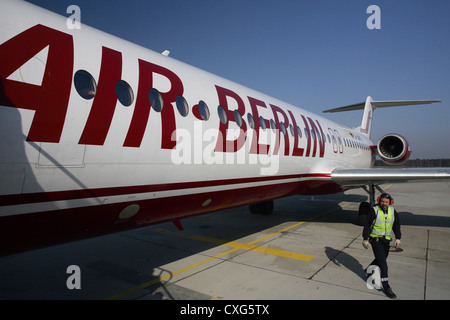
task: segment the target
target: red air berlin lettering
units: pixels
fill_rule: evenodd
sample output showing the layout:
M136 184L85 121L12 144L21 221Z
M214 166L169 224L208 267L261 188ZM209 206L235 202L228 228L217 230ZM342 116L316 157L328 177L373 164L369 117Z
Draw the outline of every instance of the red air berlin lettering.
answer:
M284 119L283 121L285 128L289 128L289 121L284 111L280 108L276 106L272 105L270 105L272 109L275 120L276 127L280 129L281 125L279 119L278 114L282 115ZM276 130L276 136L274 149L273 154L278 154L280 142L280 130ZM285 150L284 154L289 156L289 138L287 134L284 134L285 142Z
M72 36L41 25L36 25L4 43L0 47L0 78L1 82L0 93L0 105L36 111L26 140L40 142L59 142L64 124L69 100L71 86L74 56ZM48 57L43 79L41 86L16 81L7 79L10 75L47 46L49 46Z
M105 47L102 47L102 60L97 90L89 116L82 135L78 144L103 145L104 143L112 121L117 101L115 90L115 85L117 81L121 79L122 65L122 57L121 53Z
M311 126L311 133L314 134L314 148L312 156L314 157L316 156L316 152L317 144L319 144L319 156L322 157L324 156L325 146L325 140L323 132L319 122L316 121L317 125L314 122L311 118L307 118Z
M299 138L299 134L298 130L302 130L298 128L295 118L291 111L288 111L290 116L293 123L294 131L295 132L294 139L293 153L291 154L294 156L303 156L304 150L303 148L299 148L298 146Z
M134 113L124 145L126 147L139 147L143 138L150 112L149 92L153 87L153 74L156 73L165 77L171 82L171 89L165 93L161 93L164 102L164 106L161 112L162 124L162 134L161 149L173 149L176 145L176 141L171 141L171 135L176 129L176 125L174 111L171 102L175 102L178 95L182 95L184 90L182 82L176 74L169 70L160 66L139 59L139 85Z
M266 104L262 101L251 97L248 97L250 104L254 120L254 133L252 141L252 145L250 151L251 154L268 154L269 150L269 145L263 144L259 144L259 139L260 121L259 117L258 106L260 107L267 108ZM268 120L261 118L264 122L266 127L270 125Z
M59 143L66 116L72 83L74 60L73 36L41 25L36 25L0 45L0 105L23 109L34 110L35 114L27 137L28 141ZM147 125L151 109L149 92L154 86L154 75L161 75L170 81L170 91L161 93L164 103L161 113L161 149L173 149L177 142L171 139L173 133L176 129L176 122L173 105L178 95L183 95L184 89L182 81L174 72L161 66L139 59L139 80L134 111L123 147L140 147ZM103 145L109 132L117 103L115 85L122 77L122 53L107 47L102 47L102 57L97 89L88 118L78 144L95 145ZM247 124L245 120L245 104L243 99L236 93L229 89L216 85L219 104L226 110L227 118L225 123L219 122L219 138L215 147L216 152L238 152L244 145L247 138ZM319 157L324 157L325 143L320 123L309 118L301 117L308 133L306 151L299 147L299 129L292 111L286 113L282 108L270 104L276 127L280 129L282 123L287 130L291 122L295 133L291 155L289 134L284 134L284 155L315 157L319 146ZM46 47L49 47L47 61L41 86L6 79L30 59ZM269 129L270 121L259 116L258 108L268 109L266 102L247 96L250 105L254 126L254 132L250 150L250 154L269 154L270 144L259 144L259 133L262 122ZM237 105L237 112L243 117L239 135L235 140L228 140L227 133L230 121L235 122L234 110L230 110L228 103L233 100ZM279 154L280 142L280 130L276 130L276 136L273 155Z
M243 100L234 92L225 88L216 85L216 89L218 94L219 104L226 110L227 114L227 122L224 124L220 121L219 133L223 139L218 139L215 151L224 152L236 152L242 148L245 143L246 139L247 126L245 121L242 121L242 124L239 136L236 140L227 140L227 134L228 126L230 119L234 119L234 111L230 110L229 111L227 98L233 99L237 102L238 106L238 111L241 115L241 116L245 115L245 106Z

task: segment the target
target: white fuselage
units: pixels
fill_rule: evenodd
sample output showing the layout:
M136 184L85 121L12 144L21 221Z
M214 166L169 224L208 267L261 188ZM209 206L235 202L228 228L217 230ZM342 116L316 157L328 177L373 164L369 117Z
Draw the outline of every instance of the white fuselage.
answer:
M57 212L69 212L74 215L77 210L98 212L102 206L111 205L107 220L139 225L173 219L297 193L329 193L341 191L330 179L330 173L337 168L368 168L372 162L371 142L366 135L299 108L158 53L120 39L84 25L79 29L67 29L65 18L21 1L2 1L0 16L0 46L2 93L0 108L0 202L0 219L42 213L48 216ZM183 201L197 201L196 209L182 210L187 206ZM88 89L89 76L95 89L86 94L82 91ZM205 103L210 114L207 120L202 118ZM157 110L157 99L162 99L162 111ZM151 212L168 208L169 214ZM150 204L151 200L158 200L157 205ZM236 191L242 195L234 200Z

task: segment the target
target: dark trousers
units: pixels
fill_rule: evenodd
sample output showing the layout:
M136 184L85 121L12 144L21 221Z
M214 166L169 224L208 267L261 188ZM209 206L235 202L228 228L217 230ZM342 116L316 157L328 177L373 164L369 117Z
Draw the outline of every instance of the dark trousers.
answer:
M388 270L387 259L389 252L390 243L389 241L384 239L385 238L370 238L370 241L375 258L375 260L370 264L373 265L377 265L380 269L381 279L386 278L388 278Z

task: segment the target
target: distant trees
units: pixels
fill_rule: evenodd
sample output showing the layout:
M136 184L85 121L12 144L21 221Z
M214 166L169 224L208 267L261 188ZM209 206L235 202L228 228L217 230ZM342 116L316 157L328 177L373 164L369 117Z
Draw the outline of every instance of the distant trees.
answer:
M400 166L402 167L450 167L450 159L414 159L413 160L409 160L404 164ZM377 167L384 166L389 166L381 160L376 160L375 162L375 166Z

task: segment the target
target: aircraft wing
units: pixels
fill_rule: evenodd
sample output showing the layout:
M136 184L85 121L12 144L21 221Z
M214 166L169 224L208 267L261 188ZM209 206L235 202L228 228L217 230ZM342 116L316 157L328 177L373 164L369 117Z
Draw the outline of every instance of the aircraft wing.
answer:
M433 182L443 180L450 180L450 168L368 168L366 169L335 169L331 174L331 179L338 184L346 186L360 186L373 184L376 185L390 183L400 183L417 181L418 182Z

